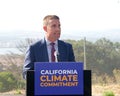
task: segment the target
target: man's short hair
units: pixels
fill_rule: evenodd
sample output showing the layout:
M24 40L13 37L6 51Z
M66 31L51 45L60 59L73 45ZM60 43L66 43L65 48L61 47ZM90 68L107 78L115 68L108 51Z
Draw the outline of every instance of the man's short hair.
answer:
M43 21L43 25L48 25L48 21L54 19L58 19L59 21L59 17L56 15L48 15L44 17Z

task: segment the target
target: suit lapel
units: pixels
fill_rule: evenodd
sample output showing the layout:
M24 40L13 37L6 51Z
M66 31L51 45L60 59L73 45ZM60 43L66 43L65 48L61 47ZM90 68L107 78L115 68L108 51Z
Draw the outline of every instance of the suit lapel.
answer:
M58 49L60 61L66 61L67 56L66 53L67 52L66 49L66 45L62 42L59 40L58 41Z
M41 55L44 55L42 56L43 58L41 59L45 59L42 61L49 62L47 49L46 43L45 39L42 39L41 42L41 47L40 45L41 48L39 49L43 50L41 51L45 53Z

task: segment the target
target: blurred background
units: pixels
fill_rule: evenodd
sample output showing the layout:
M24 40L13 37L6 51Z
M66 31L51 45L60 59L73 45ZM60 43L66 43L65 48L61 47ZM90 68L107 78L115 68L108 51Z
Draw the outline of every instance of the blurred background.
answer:
M16 95L25 96L26 82L22 77L22 69L24 61L24 57L26 49L31 43L35 42L44 37L44 32L42 28L42 21L43 17L49 14L54 14L60 17L62 33L60 39L64 40L71 43L73 45L75 56L77 62L84 62L84 70L92 70L92 96L101 96L105 93L110 93L116 96L120 95L120 56L120 37L119 39L120 33L120 0L56 0L0 0L0 14L1 12L0 19L0 94L1 96L13 94L12 95Z

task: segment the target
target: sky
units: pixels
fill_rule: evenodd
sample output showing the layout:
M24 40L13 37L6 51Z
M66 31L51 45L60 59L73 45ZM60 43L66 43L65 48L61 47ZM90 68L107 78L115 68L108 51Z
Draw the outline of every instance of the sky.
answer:
M94 39L105 36L105 37L114 39L118 38L117 40L119 40L120 32L120 0L0 0L0 32L1 38L2 38L10 36L18 37L33 36L43 36L42 21L42 20L46 15L50 14L54 14L59 16L60 17L62 32L62 37L65 38L71 39L72 38L81 38L86 37Z

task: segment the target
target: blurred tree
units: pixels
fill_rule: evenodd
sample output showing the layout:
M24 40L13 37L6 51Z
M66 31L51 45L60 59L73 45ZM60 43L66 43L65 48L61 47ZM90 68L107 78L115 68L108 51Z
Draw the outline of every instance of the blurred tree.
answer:
M12 73L8 72L0 72L0 92L4 92L9 91L16 88L16 84L17 80L15 78Z

